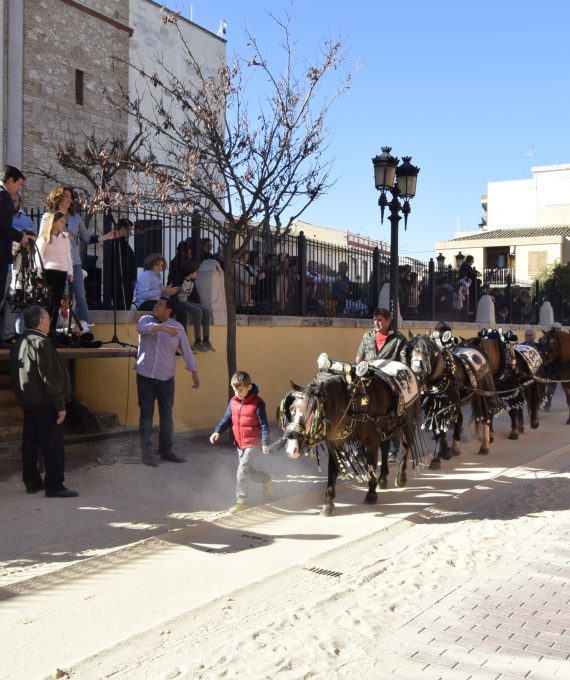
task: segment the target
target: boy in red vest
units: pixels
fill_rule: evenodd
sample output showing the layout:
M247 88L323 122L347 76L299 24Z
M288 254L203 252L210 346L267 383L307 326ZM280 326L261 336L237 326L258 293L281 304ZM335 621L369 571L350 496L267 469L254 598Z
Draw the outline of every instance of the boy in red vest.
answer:
M231 383L235 396L231 398L225 413L221 420L210 437L210 442L214 444L219 440L221 434L231 426L236 444L239 461L237 473L236 502L228 511L234 514L247 509L247 489L249 479L262 484L265 498L271 497L272 483L270 475L265 472L254 469L253 462L260 447L265 455L269 454L269 426L264 401L259 397L257 385L253 383L249 374L243 371L238 371L232 376Z

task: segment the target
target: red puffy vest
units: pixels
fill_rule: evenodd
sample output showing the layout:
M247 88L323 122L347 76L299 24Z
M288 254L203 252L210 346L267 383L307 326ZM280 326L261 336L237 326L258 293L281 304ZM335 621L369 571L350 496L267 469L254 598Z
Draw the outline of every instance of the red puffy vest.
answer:
M231 402L232 429L237 445L240 449L256 447L257 448L261 446L261 426L256 411L257 407L265 402L255 393L249 395L242 401L236 396L232 397Z

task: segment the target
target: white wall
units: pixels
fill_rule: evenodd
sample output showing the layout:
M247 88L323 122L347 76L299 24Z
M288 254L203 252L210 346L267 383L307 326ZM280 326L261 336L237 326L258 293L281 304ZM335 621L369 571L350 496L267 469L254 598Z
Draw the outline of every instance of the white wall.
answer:
M521 228L566 225L570 225L570 164L551 166L532 167L533 179L496 182L489 182L487 196L487 223L489 228Z
M130 45L130 63L144 67L148 72L161 74L160 68L156 64L157 58L163 61L176 76L183 82L190 76L191 72L185 62L185 51L174 25L162 25L161 18L160 5L149 0L130 0L130 14L129 21L134 30ZM226 46L225 41L185 19L179 18L178 25L185 40L191 48L193 54L203 66L206 72L215 72L226 60ZM129 92L132 98L138 90L141 94L147 90L147 84L131 68L129 76ZM152 98L147 95L143 98L142 111L148 113L152 113L153 105ZM132 138L134 128L132 121L129 122L129 134ZM179 120L183 117L181 111Z
M487 227L492 228L506 228L529 227L535 226L537 222L536 189L534 179L497 182L489 182L487 197Z

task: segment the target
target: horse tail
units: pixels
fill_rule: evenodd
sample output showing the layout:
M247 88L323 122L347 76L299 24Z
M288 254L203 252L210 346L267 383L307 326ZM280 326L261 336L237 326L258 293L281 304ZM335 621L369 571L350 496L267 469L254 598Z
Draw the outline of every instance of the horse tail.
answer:
M417 469L421 465L426 464L426 459L430 454L424 444L423 438L420 435L421 431L418 425L421 414L421 400L418 399L406 409L406 421L402 429L402 432L405 448L409 450L409 454L412 462L412 468Z

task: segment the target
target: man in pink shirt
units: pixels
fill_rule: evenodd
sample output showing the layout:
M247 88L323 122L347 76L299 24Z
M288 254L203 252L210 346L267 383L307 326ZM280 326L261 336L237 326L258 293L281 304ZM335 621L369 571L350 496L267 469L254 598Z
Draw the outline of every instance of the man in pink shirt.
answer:
M176 351L181 351L187 368L192 374L193 388L198 388L200 384L196 362L183 326L172 318L173 302L169 299L161 299L155 302L152 315L143 315L136 326L140 337L136 363L138 400L140 409L139 430L142 463L152 467L158 467L158 460L180 463L186 460L173 453L173 425L172 412L174 397L174 378L176 363ZM159 437L158 458L152 451L151 439L155 400L159 404Z

